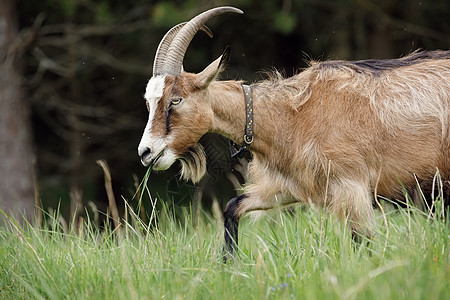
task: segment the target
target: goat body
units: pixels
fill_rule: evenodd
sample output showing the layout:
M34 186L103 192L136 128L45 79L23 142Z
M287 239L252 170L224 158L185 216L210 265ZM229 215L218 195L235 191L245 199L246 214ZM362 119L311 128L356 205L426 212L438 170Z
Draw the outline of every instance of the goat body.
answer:
M372 60L352 62L342 61L313 62L309 68L285 80L276 74L269 80L253 84L254 126L253 159L249 165L249 183L245 188L244 194L231 200L224 211L226 250L232 254L237 242L238 223L241 216L251 211L261 211L297 202L314 204L326 207L343 219L348 219L352 231L370 236L373 220L373 200L378 195L390 198L404 199L404 192L414 192L418 186L429 187L438 169L443 182L450 183L450 51L415 52L403 58L390 60ZM240 81L215 81L216 76L223 70L228 58L228 51L199 74L186 73L157 75L148 82L146 98L151 116L138 150L144 164L154 163L156 169L166 169L177 159L182 161L182 176L197 181L205 174L205 155L198 141L205 132L217 132L238 143L242 141L245 118L244 97Z
M253 148L254 159L249 166L250 183L246 188L246 197L230 203L227 209L233 211L233 218L238 220L241 215L250 211L269 209L277 205L284 205L296 202L311 203L327 207L343 219L348 219L351 229L355 232L371 235L374 196L380 195L388 198L405 199L405 191L413 195L418 187L429 188L438 169L448 189L450 172L450 51L437 51L413 54L400 60L355 62L335 62L314 63L310 68L288 79L275 79L254 85L255 142ZM236 240L237 234L229 227L232 238Z

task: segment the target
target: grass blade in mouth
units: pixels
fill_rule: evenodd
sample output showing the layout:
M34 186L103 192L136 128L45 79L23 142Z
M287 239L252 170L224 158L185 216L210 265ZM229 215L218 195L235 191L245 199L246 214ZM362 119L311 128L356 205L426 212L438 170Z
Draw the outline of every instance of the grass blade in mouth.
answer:
M149 167L151 169L153 169L153 167L159 159L163 154L164 152L164 148L155 158Z
M149 166L143 179L137 190L138 192L140 189L140 193L138 207L140 210L142 199L144 194L145 188L146 190L148 180L152 170L153 170L153 168L156 163L162 155L164 151L163 149L152 161L152 162Z

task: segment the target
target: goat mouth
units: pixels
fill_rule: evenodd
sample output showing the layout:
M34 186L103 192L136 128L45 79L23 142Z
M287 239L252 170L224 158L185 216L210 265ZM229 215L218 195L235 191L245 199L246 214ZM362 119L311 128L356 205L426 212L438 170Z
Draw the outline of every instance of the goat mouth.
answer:
M157 162L162 156L164 152L165 149L162 149L159 153L152 158L148 159L144 158L141 159L142 164L147 167L153 168Z
M150 162L150 166L153 167L162 156L165 150L166 149L162 149Z

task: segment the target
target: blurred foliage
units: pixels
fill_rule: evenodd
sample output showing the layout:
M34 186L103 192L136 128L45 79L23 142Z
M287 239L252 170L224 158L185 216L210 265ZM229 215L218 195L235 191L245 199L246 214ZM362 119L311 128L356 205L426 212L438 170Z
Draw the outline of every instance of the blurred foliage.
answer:
M102 171L94 162L102 157L110 164L116 199L131 199L137 181L144 176L145 170L140 164L136 149L148 116L141 97L151 73L154 53L161 38L173 25L186 20L209 8L224 5L232 5L245 11L244 15L229 14L214 18L207 23L216 36L212 39L201 33L193 40L186 55L184 65L187 71L199 72L221 53L227 44L232 48L232 61L223 79L243 79L250 82L264 78L263 71L274 67L290 75L305 67L308 59L352 59L397 57L418 49L448 49L450 45L450 2L446 0L423 1L357 0L246 0L224 1L220 0L178 1L132 0L128 1L110 0L18 0L19 19L26 50L23 60L26 65L24 80L33 113L32 117L38 162L38 176L43 206L56 206L60 199L65 206L78 192L84 207L89 203L105 211L107 204ZM193 198L209 207L215 198L222 207L235 193L234 189L244 180L245 162L230 161L226 140L209 135L205 140L210 165L209 176L196 187L178 181L178 165L166 172L152 175L150 188L155 195L178 205L189 205Z

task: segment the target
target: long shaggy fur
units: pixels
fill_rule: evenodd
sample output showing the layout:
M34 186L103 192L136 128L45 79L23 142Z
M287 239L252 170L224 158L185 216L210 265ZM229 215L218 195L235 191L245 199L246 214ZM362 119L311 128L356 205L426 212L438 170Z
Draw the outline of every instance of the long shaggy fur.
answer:
M426 189L438 169L447 184L450 178L450 51L437 51L425 53L416 53L399 60L350 62L334 62L312 63L311 67L292 77L284 79L274 75L269 81L254 84L255 112L255 135L278 137L266 143L263 149L255 149L255 157L249 168L251 181L246 190L252 197L240 206L241 213L269 208L294 202L313 203L326 206L343 218L349 218L354 231L364 231L370 228L373 221L373 203L374 193L390 198L405 199L405 191L412 195L417 185L414 176L418 178L421 187Z
M206 171L206 158L205 153L203 147L200 143L196 143L193 147L189 149L189 151L184 154L180 160L182 168L181 171L181 177L185 180L190 180L194 183L196 183L205 175Z
M404 199L406 192L418 195L417 187L428 190L438 169L444 186L450 186L450 51L416 52L401 59L384 60L312 62L310 67L289 78L282 78L277 72L268 80L252 85L254 104L254 140L252 146L253 159L249 165L249 182L245 188L246 197L235 203L233 210L237 221L243 214L298 202L326 207L343 219L348 219L352 230L370 235L374 215L373 208L374 197L379 195L390 198ZM217 132L241 144L245 122L244 98L240 82L213 80L223 68L220 57L200 74L183 73L179 78L167 76L163 99L168 102L174 95L184 97L183 104L172 113L170 133L173 137L174 153L181 153L182 177L198 181L206 171L205 153L197 142L206 131Z

